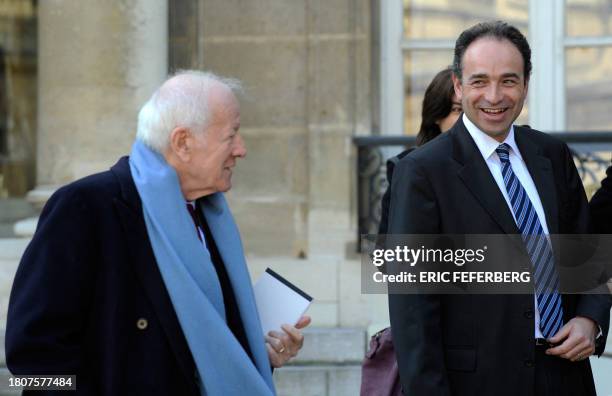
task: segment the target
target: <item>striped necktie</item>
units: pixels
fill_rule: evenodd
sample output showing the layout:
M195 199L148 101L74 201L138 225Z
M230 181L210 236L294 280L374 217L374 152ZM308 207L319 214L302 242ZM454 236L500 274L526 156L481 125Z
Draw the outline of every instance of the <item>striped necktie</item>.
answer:
M537 214L525 190L514 173L509 159L510 147L507 143L502 143L496 150L501 162L504 182L516 220L517 225L520 230L535 272L534 280L538 309L540 316L540 328L544 337L549 338L555 335L563 324L563 312L559 290L559 277L554 265L554 258L550 242L545 234Z

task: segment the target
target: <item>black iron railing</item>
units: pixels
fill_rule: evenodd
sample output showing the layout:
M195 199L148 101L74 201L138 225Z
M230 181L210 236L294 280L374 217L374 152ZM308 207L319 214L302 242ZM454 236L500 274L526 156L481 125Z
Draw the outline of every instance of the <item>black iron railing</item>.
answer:
M386 160L392 156L415 144L415 136L363 136L353 138L353 142L357 148L357 194L358 227L357 244L359 251L361 235L377 233L381 215L381 199L387 187L386 172ZM599 184L601 174L611 164L612 140L612 131L602 132L573 132L561 133L557 132L549 134L564 141L569 145L575 160L580 175L587 190L592 189Z

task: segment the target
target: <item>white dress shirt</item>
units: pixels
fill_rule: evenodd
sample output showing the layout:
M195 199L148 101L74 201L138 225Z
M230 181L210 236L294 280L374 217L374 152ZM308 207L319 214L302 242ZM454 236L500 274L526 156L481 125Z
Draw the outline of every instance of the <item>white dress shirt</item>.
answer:
M483 132L469 120L467 116L463 114L462 119L469 133L475 142L503 196L516 223L516 218L505 186L501 169L502 166L501 161L495 150L500 144L505 143L510 146L509 160L513 171L516 176L525 190L537 214L545 234L549 235L544 209L535 185L518 148L514 136L514 129L513 124L510 128L510 132L503 142L499 142ZM540 328L540 316L538 308L537 299L534 292L535 330L535 338L544 338Z

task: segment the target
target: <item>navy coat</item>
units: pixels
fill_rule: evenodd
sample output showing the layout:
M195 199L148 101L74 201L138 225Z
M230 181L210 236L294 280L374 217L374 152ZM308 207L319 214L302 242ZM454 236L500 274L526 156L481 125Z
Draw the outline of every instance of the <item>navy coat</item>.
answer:
M131 176L127 157L123 157L108 171L84 178L59 189L50 199L42 212L36 232L21 260L11 292L6 331L6 363L12 374L77 374L77 394L114 395L199 395L194 362L156 263L143 218L141 202Z

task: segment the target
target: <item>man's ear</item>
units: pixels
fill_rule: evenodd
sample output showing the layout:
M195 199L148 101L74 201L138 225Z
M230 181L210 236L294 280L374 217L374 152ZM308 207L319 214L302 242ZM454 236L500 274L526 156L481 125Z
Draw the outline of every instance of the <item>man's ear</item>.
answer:
M170 135L169 148L171 152L183 162L187 162L191 157L191 146L190 141L192 137L190 132L187 128L183 127L177 127L172 131Z
M462 99L462 93L461 80L454 74L456 73L452 73L451 76L453 84L455 94L458 100L461 101Z

